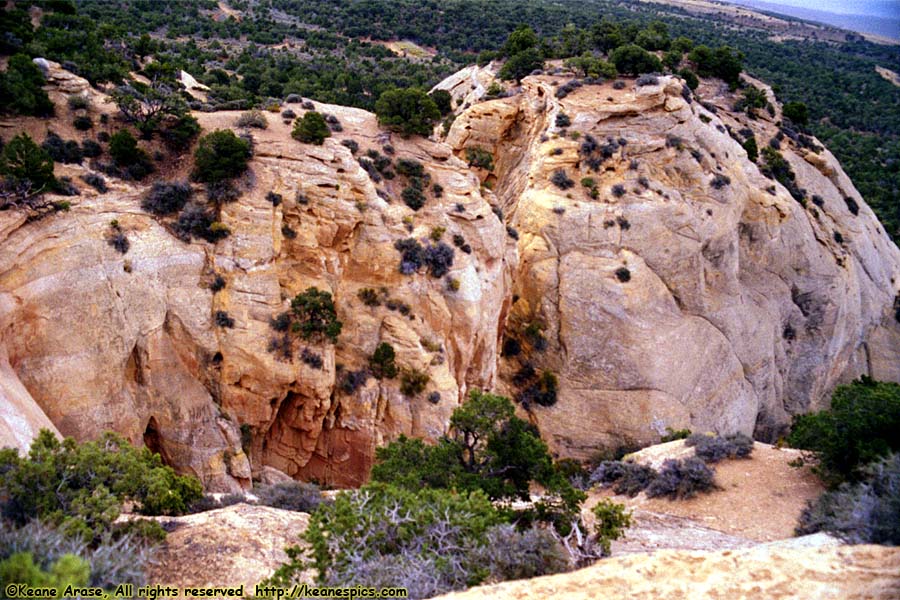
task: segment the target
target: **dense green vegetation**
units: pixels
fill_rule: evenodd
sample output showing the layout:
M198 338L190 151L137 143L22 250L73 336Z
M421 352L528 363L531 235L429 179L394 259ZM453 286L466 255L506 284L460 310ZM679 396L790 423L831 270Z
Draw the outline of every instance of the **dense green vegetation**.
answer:
M561 531L568 531L585 496L573 487L554 464L546 446L533 426L515 416L513 404L509 399L475 390L467 402L455 410L451 418L449 434L436 445L426 445L421 440L402 438L377 451L378 464L372 469L372 479L413 490L432 488L482 491L491 499L528 499L531 482L542 485L548 494L536 504L531 518L552 521Z
M900 545L900 384L880 382L864 377L850 385L840 386L833 392L830 409L796 417L788 440L791 445L812 452L816 471L831 488L814 501L810 502L800 517L796 531L798 535L828 531L852 543L871 543Z
M792 446L814 452L818 461L818 469L826 481L835 484L845 481L857 481L868 464L892 452L900 452L900 384L876 381L865 377L848 385L838 387L833 393L829 409L796 417L788 441Z

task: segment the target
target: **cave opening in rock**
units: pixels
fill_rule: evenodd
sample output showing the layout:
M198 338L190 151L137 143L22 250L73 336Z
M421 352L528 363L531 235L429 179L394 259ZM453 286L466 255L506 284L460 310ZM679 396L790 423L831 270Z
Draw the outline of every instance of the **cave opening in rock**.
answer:
M143 435L143 440L144 444L152 453L159 454L164 464L169 464L162 442L162 437L160 432L158 423L155 417L151 417L148 422Z

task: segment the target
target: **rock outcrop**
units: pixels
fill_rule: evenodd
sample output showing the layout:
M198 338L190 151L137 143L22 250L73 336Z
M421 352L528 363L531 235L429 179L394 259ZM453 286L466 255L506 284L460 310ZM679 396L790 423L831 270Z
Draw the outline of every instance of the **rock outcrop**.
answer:
M514 277L512 306L504 335L518 342L501 364L502 390L530 402L528 413L554 448L563 455L586 458L600 446L643 445L657 441L666 428L753 433L768 441L783 433L793 414L823 407L833 386L866 373L878 379L900 380L900 327L892 307L900 285L900 253L828 150L779 135L780 114L763 112L754 119L731 109L737 97L709 81L698 90L704 104L692 98L678 78L660 77L657 84L614 86L612 81L561 90L568 76L528 76L511 96L475 104L456 119L446 139L459 155L476 146L494 155L494 171L482 174L493 186L509 221L518 233L519 266ZM752 133L762 149L778 134L783 153L807 199L797 202L784 186L765 176L736 139ZM527 390L530 368L558 375L557 404L547 408Z
M763 175L725 128L753 130L762 148L775 133L777 116L752 120L730 111L731 95L707 83L701 91L707 107L682 95L682 82L664 76L657 85L616 89L610 83L584 86L557 100L561 76L531 76L509 97L477 103L492 79L492 69L472 68L446 83L465 104L445 142L389 135L363 110L316 104L343 124L321 147L292 140L290 124L269 112L267 130L252 129L255 152L239 201L223 205L219 218L232 234L217 244L181 241L171 232L171 220L155 218L139 208L149 185L112 181L110 191L100 195L77 179L88 167L58 165L82 190L69 209L34 221L15 211L0 212L0 397L4 401L2 440L20 447L49 420L62 434L85 439L112 428L159 451L169 464L200 477L211 491L245 489L265 465L297 478L350 486L365 481L377 446L402 434L434 440L446 430L450 414L474 387L522 396L516 373L526 364L559 375L556 405L520 404L559 454L583 458L602 446L654 442L667 427L751 432L768 439L781 432L792 414L820 407L833 386L861 374L900 381L900 327L891 308L900 286L900 254L827 149L813 153L786 139L781 150L810 199L805 207ZM310 286L332 293L343 328L336 344L282 338L269 322ZM357 160L369 151L420 162L430 179L425 206L414 212L400 199L406 176L374 182ZM401 274L395 241L411 237L428 246L442 229L445 242L458 241L448 275ZM357 376L382 341L394 346L399 367L428 374L422 393L402 394L399 381ZM60 111L69 93L91 94L95 112L114 108L49 62L48 87ZM197 113L204 130L235 128L238 112ZM493 170L469 169L465 150L478 145L492 155ZM24 129L40 140L48 124L35 118L3 123L9 133ZM107 242L113 219L127 236L131 247L123 256ZM186 158L164 164L162 178L185 178L191 166ZM504 338L517 339L521 352L498 359ZM561 169L575 186L562 191L549 181ZM555 123L562 111L573 121L564 137ZM599 143L587 156L578 150L589 134ZM53 128L68 138L77 135L62 119ZM593 177L596 199L578 181ZM371 289L368 305L358 294ZM358 143L356 155L343 141Z
M838 546L826 536L817 535L743 549L709 552L669 550L610 558L578 571L475 588L439 597L446 600L511 599L548 598L562 595L575 600L611 597L625 597L635 600L665 598L675 600L711 597L730 598L763 598L774 600L801 598L818 598L824 600L889 600L900 595L900 549L882 546Z
M220 219L233 233L219 244L179 241L164 222L139 209L149 185L114 184L109 193L99 195L85 185L69 210L33 222L17 212L0 212L0 342L10 363L0 390L17 407L33 400L63 434L85 439L112 428L159 451L167 463L201 478L210 490L232 491L249 485L252 467L272 466L294 477L341 485L357 485L366 479L376 446L401 434L435 439L444 433L450 414L472 387L493 387L499 328L505 317L516 250L482 194L478 179L445 145L418 138L404 140L379 131L373 114L339 106L316 105L339 119L344 129L319 147L292 140L289 125L273 114L267 131L253 130L255 153L240 201L223 206ZM271 346L281 335L271 327L272 318L289 308L291 298L312 286L333 294L343 329L337 344L290 341L293 358L287 359ZM419 161L440 192L415 213L399 200L405 177L374 183L342 140L356 140L360 155L392 143L394 157ZM406 238L427 239L441 226L448 245L455 234L465 239L469 253L457 250L446 278L401 274L395 241ZM342 385L363 368L381 341L394 346L398 367L425 373L430 379L423 393L403 395L397 378ZM233 127L240 113L197 114L205 130ZM113 219L129 239L131 248L123 256L107 242ZM367 287L379 297L378 306L365 305L357 293ZM30 118L13 125L30 131L46 126ZM189 165L175 166L168 178L186 177ZM217 326L215 314L228 314L233 326ZM209 288L217 276L226 283L216 294ZM75 181L85 168L66 166ZM267 197L271 191L284 199L276 205ZM51 98L62 103L66 97L51 89ZM321 360L301 361L303 350Z
M277 568L289 560L284 548L301 544L300 536L307 529L309 514L244 503L240 503L228 507L181 517L155 517L168 531L167 537L154 556L154 561L147 578L149 582L186 587L217 587L245 585L245 597L253 596L256 584L271 576ZM312 584L311 573L306 582Z

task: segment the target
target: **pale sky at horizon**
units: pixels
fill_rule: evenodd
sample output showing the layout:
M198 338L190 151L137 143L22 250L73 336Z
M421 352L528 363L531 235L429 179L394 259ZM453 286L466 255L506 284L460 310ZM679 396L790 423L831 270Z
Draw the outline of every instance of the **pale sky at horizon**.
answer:
M900 17L900 0L760 0L758 1L830 12L840 14L881 16L886 17ZM727 0L738 4L743 3L739 0Z

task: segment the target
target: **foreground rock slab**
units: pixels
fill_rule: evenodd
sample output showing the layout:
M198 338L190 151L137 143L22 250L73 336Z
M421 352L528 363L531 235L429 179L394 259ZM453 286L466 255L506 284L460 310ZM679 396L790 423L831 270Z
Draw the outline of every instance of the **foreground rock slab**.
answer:
M878 546L825 546L824 536L810 536L812 543L804 544L802 539L763 545L748 549L711 552L670 550L608 559L576 572L476 588L440 597L448 600L517 599L564 597L570 600L609 598L684 600L702 598L764 598L768 600L814 598L821 600L894 599L900 597L900 549Z
M299 536L307 529L309 514L241 503L212 511L174 518L157 518L170 532L157 557L156 563L148 575L148 581L184 587L237 586L243 584L248 595L252 594L256 584L272 575L277 568L288 560L284 547L299 544Z

